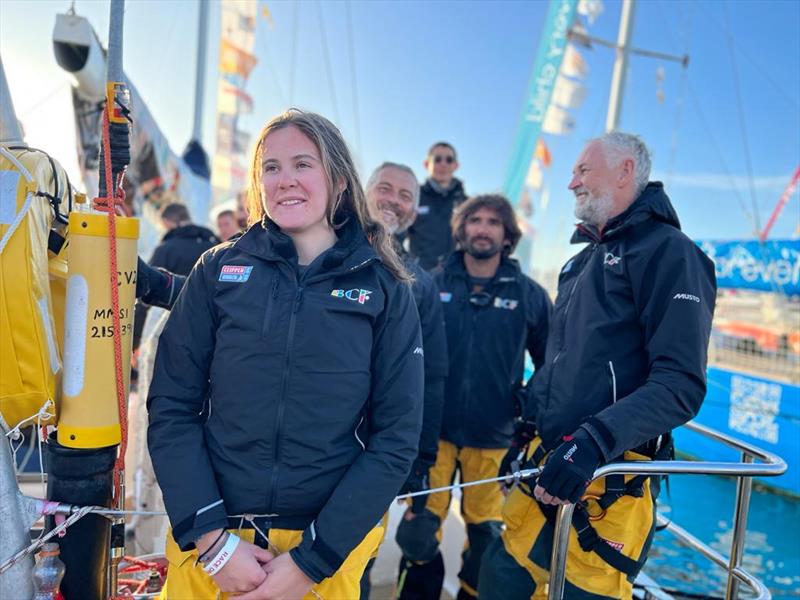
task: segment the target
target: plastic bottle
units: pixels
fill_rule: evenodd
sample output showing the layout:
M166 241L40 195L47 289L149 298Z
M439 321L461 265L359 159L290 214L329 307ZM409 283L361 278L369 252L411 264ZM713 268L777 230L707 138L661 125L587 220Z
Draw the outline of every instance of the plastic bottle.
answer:
M32 575L34 587L34 600L55 600L60 597L59 590L60 584L65 572L65 566L59 557L60 551L58 543L47 543L42 546L41 551L37 554L36 563Z
M151 570L149 575L145 589L145 592L150 593L160 592L162 587L160 573L156 570Z

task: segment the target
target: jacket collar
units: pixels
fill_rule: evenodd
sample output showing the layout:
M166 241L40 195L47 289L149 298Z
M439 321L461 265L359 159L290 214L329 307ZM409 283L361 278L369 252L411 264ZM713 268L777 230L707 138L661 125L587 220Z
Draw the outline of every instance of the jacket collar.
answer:
M492 279L490 285L497 283L506 283L510 281L517 281L521 273L518 261L508 256L503 256L494 277ZM462 278L468 281L470 277L466 269L463 250L458 250L453 252L445 263L443 268L446 273L454 276Z
M464 195L462 182L457 178L453 178L452 182L449 188L443 190L441 186L435 183L432 179L428 178L422 186L422 190L428 195L434 195L445 200L450 199L456 196L462 196Z
M622 236L635 226L650 220L662 222L681 230L679 218L663 188L663 182L650 182L639 197L622 213L610 220L601 236L594 227L582 223L577 225L570 242L574 244L578 243L606 241Z
M253 224L234 244L237 249L269 261L296 263L297 253L291 237L282 231L278 225L265 216L261 222ZM325 251L321 267L326 271L340 271L349 270L378 256L368 241L356 217L350 216L336 232L338 239L334 246Z

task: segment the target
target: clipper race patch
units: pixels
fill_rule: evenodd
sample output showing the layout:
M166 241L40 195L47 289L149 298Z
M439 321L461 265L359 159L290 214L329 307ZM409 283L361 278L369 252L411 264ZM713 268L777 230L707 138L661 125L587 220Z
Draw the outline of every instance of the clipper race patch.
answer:
M252 266L229 265L222 266L218 281L223 282L245 283L248 280L253 268Z
M452 293L448 292L440 292L439 294L441 302L448 303L452 300Z

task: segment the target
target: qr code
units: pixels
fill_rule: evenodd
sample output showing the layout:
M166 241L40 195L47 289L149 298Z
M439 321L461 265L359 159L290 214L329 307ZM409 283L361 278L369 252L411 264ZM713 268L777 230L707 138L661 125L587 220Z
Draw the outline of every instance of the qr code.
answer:
M740 376L734 375L731 377L730 408L728 425L732 430L771 443L778 443L779 435L779 429L776 418L780 411L781 393L781 386Z

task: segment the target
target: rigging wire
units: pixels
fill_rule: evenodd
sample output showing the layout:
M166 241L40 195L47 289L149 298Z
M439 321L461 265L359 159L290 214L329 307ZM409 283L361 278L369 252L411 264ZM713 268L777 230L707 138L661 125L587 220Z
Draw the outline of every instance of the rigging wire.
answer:
M54 97L66 87L71 87L68 81L64 80L53 88L45 95L27 107L17 112L20 119L25 116L26 116L35 111Z
M800 112L800 103L780 85L776 79L769 74L769 72L747 53L741 45L737 44L735 39L731 38L729 41L738 51L743 57L747 59L750 63L775 89L787 102L791 104L796 111ZM703 11L706 21L712 22L723 31L727 31L727 27L721 23L712 12L707 10L705 6L701 3L693 3L693 5Z
M755 230L754 233L757 237L761 231L757 198L753 174L751 156L747 134L738 72L735 54L735 49L732 41L733 37L730 27L730 20L728 2L726 1L724 5L725 9L726 27L726 35L730 52L738 117L744 150L745 158L751 201L753 208L753 222Z
M155 51L154 63L158 66L153 78L154 85L153 90L160 90L167 89L173 86L172 81L165 82L166 67L175 64L170 61L161 59L161 57L172 56L174 43L178 36L173 35L178 22L185 23L183 16L180 12L181 5L177 3L172 3L173 10L169 27L166 37L166 46L152 45L151 49ZM164 15L161 12L160 17L162 23Z
M334 114L337 124L342 124L337 102L330 55L325 26L321 0L317 0L316 4L321 40L321 44L324 58L331 99Z
M755 222L752 215L748 209L744 200L727 165L723 154L713 134L712 130L692 87L687 80L687 87L691 98L706 132L707 138L716 153L720 163L721 168L728 179L730 186L737 200L742 211L755 230Z
M298 14L299 0L295 0L293 4L291 33L292 39L291 44L289 94L289 106L294 106L295 90L297 63L297 48L298 26Z
M263 51L264 61L272 78L275 90L276 91L280 101L283 106L288 106L286 102L286 97L283 93L283 90L278 77L278 74L272 62L266 35L256 35L255 38Z
M683 109L686 97L688 80L688 65L684 64L681 69L681 73L678 96L675 103L675 119L672 131L666 179L668 187L671 187L678 151L678 137L682 121ZM683 47L683 51L684 56L689 56L691 45L693 18L694 14L692 5L688 14L681 9L681 18L682 24L681 37L684 41ZM663 16L663 6L660 2L658 6Z
M354 117L354 124L356 139L356 152L357 156L361 156L362 152L362 144L360 122L360 114L358 100L359 96L358 91L353 29L352 19L351 0L346 0L345 4L350 68L351 75L352 97Z

